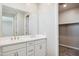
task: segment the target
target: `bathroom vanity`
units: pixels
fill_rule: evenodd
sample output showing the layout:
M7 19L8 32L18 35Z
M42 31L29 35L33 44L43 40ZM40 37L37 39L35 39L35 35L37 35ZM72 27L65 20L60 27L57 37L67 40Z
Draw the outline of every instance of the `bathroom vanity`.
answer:
M42 35L37 35L33 37L34 36L28 35L30 36L16 36L16 39L12 38L14 39L9 39L13 37L6 37L0 38L0 55L3 56L46 56L47 54L47 50L46 52L47 47L47 43L46 40L47 42L46 36Z
M0 56L43 56L47 55L46 48L47 50L47 43L46 42L47 40L45 35L32 35L31 31L28 30L30 29L29 26L30 13L28 12L13 8L9 6L4 5L0 5L0 13L1 11L0 16Z

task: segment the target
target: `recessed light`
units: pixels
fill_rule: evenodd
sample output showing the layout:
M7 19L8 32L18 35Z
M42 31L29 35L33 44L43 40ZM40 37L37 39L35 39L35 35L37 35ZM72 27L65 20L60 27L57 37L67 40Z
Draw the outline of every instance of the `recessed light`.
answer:
M67 4L64 4L63 7L67 7Z

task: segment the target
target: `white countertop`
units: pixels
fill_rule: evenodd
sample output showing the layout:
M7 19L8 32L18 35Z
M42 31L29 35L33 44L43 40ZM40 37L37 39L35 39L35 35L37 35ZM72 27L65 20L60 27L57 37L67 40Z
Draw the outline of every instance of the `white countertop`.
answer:
M46 35L28 35L24 36L16 36L16 39L12 39L15 37L1 37L0 40L0 47L3 46L13 44L24 42L28 41L37 40L44 38L46 38Z

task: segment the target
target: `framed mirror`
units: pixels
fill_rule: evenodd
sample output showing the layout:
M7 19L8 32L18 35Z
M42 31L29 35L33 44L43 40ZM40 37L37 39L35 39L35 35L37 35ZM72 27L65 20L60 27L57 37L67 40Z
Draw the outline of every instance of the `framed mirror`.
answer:
M16 16L17 13L15 9L5 6L2 6L2 16L1 25L2 35L0 36L14 36L16 31L16 19L17 21Z
M27 12L16 9L6 6L3 5L2 8L2 14L1 19L2 17L1 22L1 34L2 38L4 36L16 36L29 35L29 15L27 15Z

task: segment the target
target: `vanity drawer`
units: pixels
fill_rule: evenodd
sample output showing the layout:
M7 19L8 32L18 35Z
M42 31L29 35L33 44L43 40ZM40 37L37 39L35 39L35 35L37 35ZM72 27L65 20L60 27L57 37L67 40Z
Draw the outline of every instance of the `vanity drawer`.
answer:
M34 41L28 41L27 44L27 46L33 46L34 45Z
M46 43L46 38L44 39L43 40L42 38L41 43Z
M41 40L36 40L35 43L36 44L46 43L46 39L39 39Z
M27 47L27 56L34 56L34 46L29 46L31 47Z
M4 52L5 52L17 49L21 48L26 47L26 43L19 43L21 44L16 44L3 47L2 50Z
M21 49L9 51L10 52L5 52L1 55L6 56L26 56L26 48L21 48Z
M39 44L35 45L35 56L45 56L46 54L46 43L41 43L43 44Z
M2 56L16 56L16 50L8 52L5 53L2 53Z
M35 44L40 44L41 42L41 40L37 40L36 39Z

